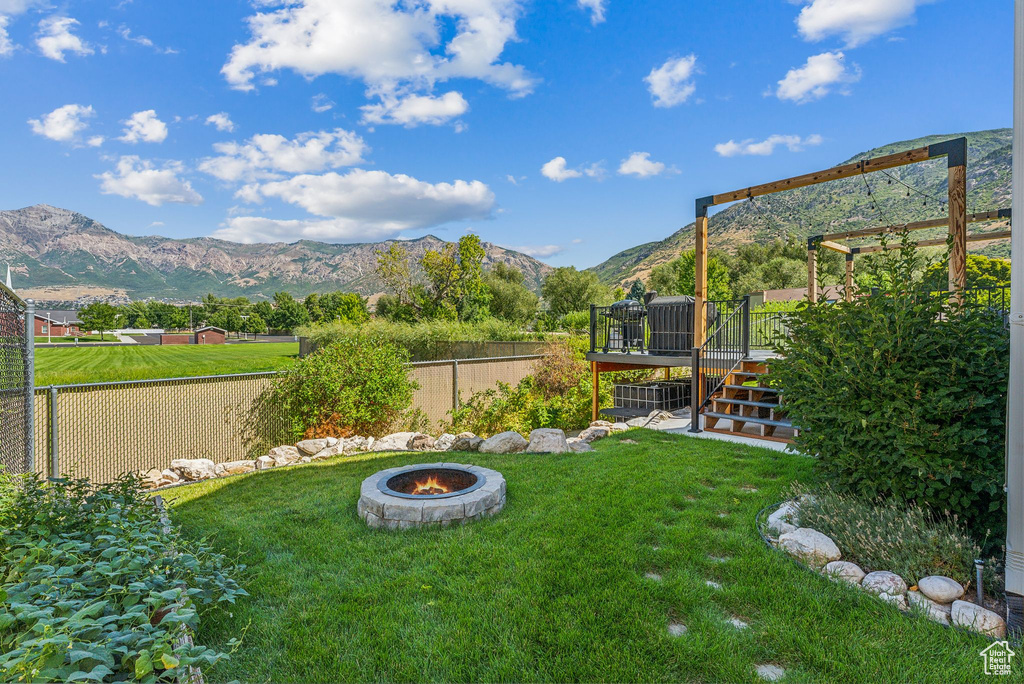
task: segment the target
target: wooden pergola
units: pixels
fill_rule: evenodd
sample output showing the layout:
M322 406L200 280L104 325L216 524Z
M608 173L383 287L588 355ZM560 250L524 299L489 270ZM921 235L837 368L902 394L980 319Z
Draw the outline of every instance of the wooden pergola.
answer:
M695 300L694 347L701 347L705 340L707 321L705 305L707 297L708 209L713 206L823 183L917 163L945 156L947 160L948 186L948 218L922 222L921 228L947 225L952 241L952 251L949 263L949 290L963 290L966 284L966 264L968 215L966 208L966 180L967 142L965 136L897 153L854 162L824 170L698 199L695 203ZM819 245L845 252L847 248L833 240L864 235L863 230L850 232L822 236ZM814 292L808 291L811 297L817 299L816 270L813 257L809 257L809 277L814 280ZM866 229L874 232L865 234L881 234L889 227ZM848 277L852 278L852 264L847 260ZM996 239L991 232L985 239ZM907 225L895 228L902 231ZM809 248L809 253L813 255L816 251Z
M851 301L853 294L854 255L872 253L901 247L901 243L893 243L850 247L834 241L839 240L889 234L940 227L948 224L949 218L940 218L902 224L890 225L814 236L808 239L808 298L816 302L819 295L819 285L817 275L817 249L824 248L845 254L846 259L845 274L845 299ZM1011 219L1011 209L1001 209L967 214L965 223L1006 220ZM984 233L968 234L965 242L982 242L1010 238L1011 230L1004 230ZM947 238L938 238L917 241L913 243L915 247L939 246L947 244Z

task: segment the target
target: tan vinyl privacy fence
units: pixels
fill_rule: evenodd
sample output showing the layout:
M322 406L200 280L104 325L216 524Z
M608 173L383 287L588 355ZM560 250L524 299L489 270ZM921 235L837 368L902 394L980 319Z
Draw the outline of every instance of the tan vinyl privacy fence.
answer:
M270 416L254 435L243 430L244 418L260 393L270 384L275 372L199 377L71 385L36 388L35 398L35 469L45 476L68 475L105 483L128 471L144 472L152 468L166 468L174 458L209 458L219 463L258 456L274 446L291 441L284 416ZM421 386L414 392L413 407L421 409L435 427L462 398L505 382L513 385L531 374L540 355L413 363L410 375Z

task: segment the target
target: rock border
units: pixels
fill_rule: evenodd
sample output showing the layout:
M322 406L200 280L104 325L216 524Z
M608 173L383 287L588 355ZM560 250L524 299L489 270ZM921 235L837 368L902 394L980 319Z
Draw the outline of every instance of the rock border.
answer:
M986 637L994 641L1005 639L1007 630L1005 619L997 613L970 601L962 600L965 595L962 586L951 578L935 575L922 578L908 589L907 581L894 572L879 570L867 573L854 563L841 560L842 554L834 541L822 533L810 528L799 527L799 512L800 500L788 500L764 506L756 515L754 522L755 530L769 549L785 556L806 571L857 587L878 597L880 601L894 606L909 618L925 617L943 626ZM955 586L960 589L939 597L933 590L920 591L920 584ZM941 603L933 598L950 598L952 594L957 594L952 600Z
M497 471L479 466L440 462L434 463L416 464L385 469L368 477L362 482L357 507L359 517L372 529L401 530L420 527L439 527L465 523L496 515L505 507L507 485L502 474ZM432 468L457 468L467 470L484 479L482 487L462 495L439 498L407 499L386 494L378 488L378 484L399 472L415 469L428 469Z

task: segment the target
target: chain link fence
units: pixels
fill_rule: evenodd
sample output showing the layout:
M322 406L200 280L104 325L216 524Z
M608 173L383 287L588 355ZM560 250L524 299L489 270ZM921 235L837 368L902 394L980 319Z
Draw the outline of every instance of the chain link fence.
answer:
M33 374L34 314L31 301L26 303L5 286L0 285L0 465L6 472L19 473L30 471L34 467L32 429Z
M36 388L35 393L35 470L48 478L63 475L88 478L95 482L110 482L122 474L167 468L175 458L208 458L218 463L256 457L278 445L293 442L285 415L269 416L254 430L245 419L256 400L275 378L275 372L198 377L82 384ZM421 409L435 427L462 398L504 382L514 385L532 373L539 355L490 359L455 360L411 363L410 377L420 384L413 397L413 408Z

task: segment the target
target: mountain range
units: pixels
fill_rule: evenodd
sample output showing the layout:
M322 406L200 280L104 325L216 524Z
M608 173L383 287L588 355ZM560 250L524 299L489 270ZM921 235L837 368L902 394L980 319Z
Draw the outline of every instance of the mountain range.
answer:
M277 291L286 291L300 297L314 291L345 290L371 296L384 288L374 272L377 250L387 249L391 241L377 243L337 244L314 242L241 244L210 238L173 239L156 236L133 236L121 234L77 212L42 204L21 209L0 212L0 263L10 262L15 288L23 295L46 301L78 302L100 299L118 301L152 298L179 301L197 299L208 292L224 297L246 296L254 300L269 298ZM484 268L500 261L523 272L528 286L537 290L550 267L527 255L486 242ZM427 249L440 249L446 242L430 235L401 242L416 264Z
M736 203L712 215L709 220L709 242L711 248L731 252L744 243L770 241L776 238L796 237L802 239L815 235L883 225L899 224L943 216L946 211L944 204L947 193L947 166L944 157L894 169L792 190ZM963 136L968 140L968 167L967 190L969 213L1010 207L1011 193L1012 129L996 129L976 132L935 135L893 143L858 154L843 163L889 154ZM646 280L653 267L670 260L694 246L694 226L692 222L663 240L639 245L618 253L592 269L604 283L628 285L637 279ZM1009 240L972 244L971 251L994 256L1009 257ZM970 224L969 232L1005 227L1005 223ZM942 236L944 228L915 232L916 239ZM779 179L751 179L746 185ZM850 245L866 244L869 240L853 240ZM715 190L725 192L737 189L730 187Z

